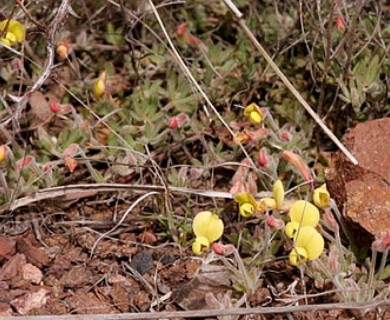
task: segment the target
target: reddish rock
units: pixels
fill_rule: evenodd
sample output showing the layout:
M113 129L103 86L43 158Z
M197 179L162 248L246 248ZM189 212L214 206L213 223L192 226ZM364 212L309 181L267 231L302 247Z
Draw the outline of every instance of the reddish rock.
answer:
M38 284L42 281L43 277L43 274L40 269L31 264L27 264L23 266L23 279L26 280L30 281L31 283Z
M7 238L3 236L0 236L0 261L1 261L8 255L12 254L14 251L15 247L15 243Z
M374 238L381 238L382 233L390 229L390 117L366 122L358 125L347 133L343 139L345 145L360 163L355 167L340 151L332 157L332 166L327 175L327 185L340 210L344 214L348 229L354 237L357 245L370 246Z
M28 262L40 268L48 265L50 261L48 256L44 248L40 248L36 247L27 239L22 238L17 240L17 248L19 252L24 254L25 255Z
M105 300L104 298L100 299L93 293L91 292L86 293L82 292L77 292L71 297L66 299L66 302L70 307L73 312L79 314L110 314L115 312L115 308L111 304L110 302Z
M0 272L0 280L10 280L14 281L18 280L16 275L20 274L20 271L26 263L26 259L24 255L22 254L16 254L1 267Z
M8 317L12 316L12 310L9 304L0 302L0 316L3 317Z

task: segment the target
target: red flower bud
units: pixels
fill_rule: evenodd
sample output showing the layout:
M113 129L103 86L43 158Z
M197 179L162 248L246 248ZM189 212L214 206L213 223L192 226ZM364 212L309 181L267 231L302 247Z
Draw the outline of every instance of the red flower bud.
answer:
M168 128L172 130L174 130L178 128L178 121L176 116L171 118L168 121Z
M269 161L267 153L267 149L266 148L262 148L259 150L257 162L260 167L265 167Z
M336 26L338 30L340 33L344 33L346 28L345 29L345 25L343 19L341 15L339 15L338 17L337 15L336 22Z
M283 141L287 141L287 142L291 141L292 135L288 132L284 131L286 132L282 132L280 136L280 139Z

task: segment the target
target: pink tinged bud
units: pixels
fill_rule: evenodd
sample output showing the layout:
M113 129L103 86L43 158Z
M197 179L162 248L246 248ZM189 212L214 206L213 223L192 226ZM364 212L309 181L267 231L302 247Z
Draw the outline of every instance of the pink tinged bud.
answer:
M35 163L35 157L31 155L29 155L25 157L17 161L16 161L15 165L15 169L20 172L21 171L30 167Z
M236 181L231 188L229 192L233 195L238 193L245 192L247 191L246 183L242 181Z
M176 116L171 118L170 118L168 122L168 128L172 130L174 130L178 128L178 121Z
M331 246L329 252L329 266L331 270L331 271L335 272L339 269L338 256L338 250L336 246Z
M272 229L280 230L284 229L285 225L284 221L280 219L276 219L273 215L268 215L267 220L267 225Z
M69 145L64 151L62 155L64 159L65 158L70 157L74 157L77 153L79 150L79 146L80 145L72 143L74 144Z
M234 247L234 246L230 244L224 245L220 243L214 242L211 247L212 247L213 252L219 255L227 256L233 253L235 248Z
M257 193L257 186L256 181L257 177L255 173L251 172L248 175L246 185L247 183L247 187L246 191L251 194L253 194Z
M182 127L187 121L189 119L187 115L185 113L182 113L170 118L168 122L168 128L172 130Z
M65 159L65 164L67 168L68 168L71 173L73 173L78 166L78 162L73 158L72 157L68 157L66 158Z
M311 173L309 168L299 155L296 154L290 151L284 151L283 154L283 159L285 160L292 165L297 169L298 169L304 181L311 181L312 179Z
M262 148L259 150L257 162L260 167L265 167L269 162L269 157L267 153L267 149L266 148Z
M385 238L383 240L386 247L390 247L390 229L388 230L387 230Z
M330 209L325 209L325 213L323 215L323 221L326 227L334 232L339 232L339 226L332 213Z
M53 175L52 174L52 168L49 164L46 164L42 165L42 170L44 173L45 174L49 176Z
M390 248L390 230L388 230L382 239L380 239L373 241L372 245L372 249L377 251L380 252L384 252Z
M74 109L72 105L70 104L68 104L62 105L55 101L51 101L49 105L50 106L50 110L54 113L59 113L64 114L72 112L73 108Z
M286 141L287 142L291 141L292 137L292 135L288 132L282 132L280 136L280 138L282 141Z
M54 101L51 101L49 105L50 109L53 113L60 113L61 111L61 107L59 103Z
M340 33L344 33L346 28L345 29L345 25L343 19L341 15L339 15L338 17L337 15L336 22L336 26L338 30Z

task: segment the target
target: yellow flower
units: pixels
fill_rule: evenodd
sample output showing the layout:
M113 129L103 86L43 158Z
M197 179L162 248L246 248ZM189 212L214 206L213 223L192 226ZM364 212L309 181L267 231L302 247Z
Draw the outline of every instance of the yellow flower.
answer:
M258 206L256 201L252 195L246 192L242 192L240 193L239 193L234 196L234 200L240 205L239 211L242 216L246 218L247 218L256 213L257 211Z
M289 212L290 218L292 222L296 222L301 226L309 226L316 227L319 221L320 216L319 214L319 210L312 204L307 201L301 200L297 200L291 207Z
M296 235L294 237L294 247L289 256L290 262L292 265L296 266L304 263L308 260L314 260L318 258L322 254L324 250L324 240L322 236L314 227L309 226L305 226L300 228Z
M5 145L1 145L0 148L0 162L4 161L7 157L7 146Z
M210 248L211 243L217 240L222 236L224 227L223 221L215 214L208 211L204 211L198 213L195 217L192 224L194 235L195 233L196 238L192 246L193 254L199 255L206 251Z
M12 46L18 42L22 42L24 40L25 32L24 26L19 22L11 19L12 20L4 20L0 22L0 35L4 32L7 25L8 23L8 27L5 33L0 40L0 42L1 42L9 46Z
M320 187L315 189L313 193L313 201L316 206L320 208L326 208L330 206L330 195L327 189L326 184L324 184Z
M240 205L239 210L240 214L244 217L247 218L251 216L255 213L255 208L252 204L248 203L243 203L245 204Z
M249 104L244 110L244 115L249 119L252 124L259 124L261 123L263 119L263 115L258 105L254 103Z
M96 99L100 99L103 98L106 92L106 82L107 72L105 71L103 71L99 76L95 82L93 86L93 94Z
M272 198L263 198L259 200L257 207L259 212L263 212L266 211L277 208L275 200Z
M284 201L285 193L283 185L281 181L282 180L278 180L274 183L273 188L273 196L276 203L276 208L279 209L282 207Z
M289 238L293 238L298 231L300 226L301 225L297 222L290 222L286 224L285 229L285 233Z

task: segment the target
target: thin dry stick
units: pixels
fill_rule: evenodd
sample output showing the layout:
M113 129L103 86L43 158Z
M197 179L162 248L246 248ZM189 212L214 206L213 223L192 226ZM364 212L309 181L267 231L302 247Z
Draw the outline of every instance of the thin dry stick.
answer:
M346 303L322 304L298 306L267 307L245 308L209 309L210 310L176 311L172 312L138 313L106 314L55 315L51 316L47 315L31 316L5 317L1 317L2 320L87 320L119 320L148 319L191 318L205 318L219 316L241 315L262 314L284 314L302 312L307 312L323 310L358 310L367 311L375 309L373 308L383 307L383 311L386 311L385 307L390 305L390 299L382 301L376 302Z
M152 10L162 30L171 50L171 53L182 70L186 76L196 88L198 92L202 95L207 104L212 110L231 135L234 137L234 133L227 123L219 113L208 97L204 91L193 76L181 57L173 43L171 39L157 10L152 1L153 0L148 0ZM257 168L253 161L242 144L238 142L239 145L243 152L250 162L253 168Z
M233 13L235 15L239 25L251 41L256 48L261 54L274 71L280 78L287 87L305 109L330 138L353 164L355 165L359 164L357 160L352 154L340 141L325 124L301 95L275 63L253 34L246 24L242 14L231 0L222 0L225 4Z

